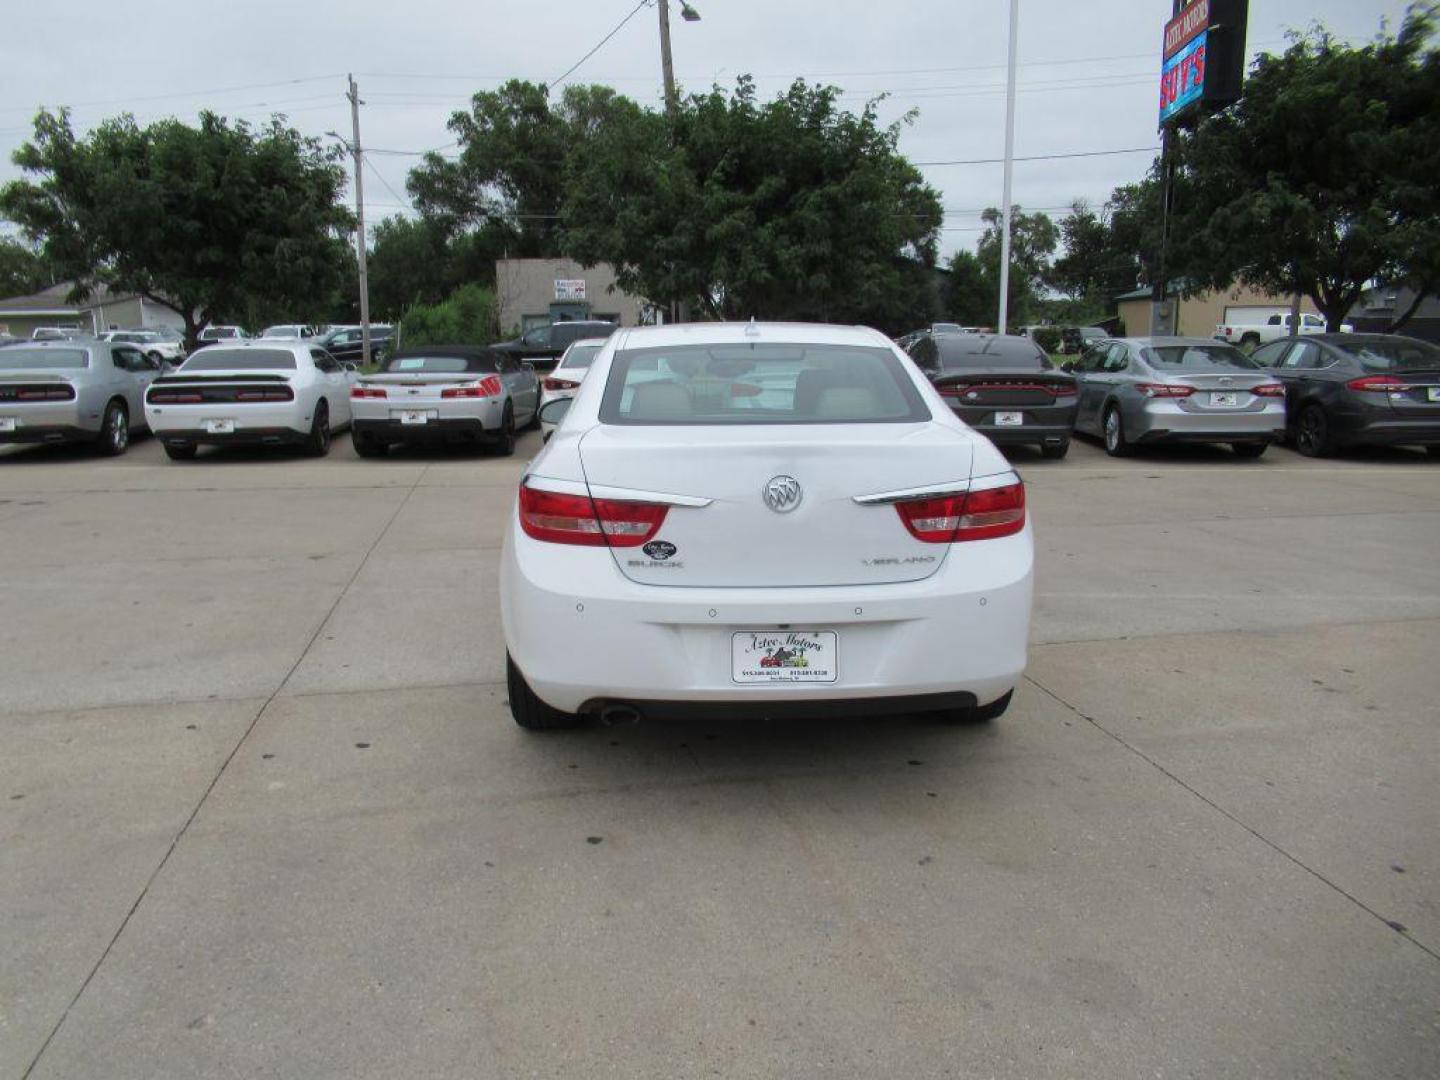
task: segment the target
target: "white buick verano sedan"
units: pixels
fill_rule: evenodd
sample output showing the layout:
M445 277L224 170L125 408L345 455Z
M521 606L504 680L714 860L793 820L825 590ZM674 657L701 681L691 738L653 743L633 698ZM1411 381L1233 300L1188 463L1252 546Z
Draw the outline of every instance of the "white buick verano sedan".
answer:
M1033 545L1021 480L989 442L963 424L908 359L877 331L817 325L721 323L617 331L594 361L575 398L547 405L541 417L561 424L523 478L503 549L500 583L511 711L522 728L563 728L586 716L845 715L940 711L962 718L988 719L1002 714L1024 669L1031 608Z

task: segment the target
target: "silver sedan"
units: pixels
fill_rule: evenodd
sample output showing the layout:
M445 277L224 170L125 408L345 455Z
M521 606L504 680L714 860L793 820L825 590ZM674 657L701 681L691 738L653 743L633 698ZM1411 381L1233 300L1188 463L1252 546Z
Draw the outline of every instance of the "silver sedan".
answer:
M145 425L143 393L159 373L159 365L132 345L79 339L27 343L0 348L0 443L93 442L103 454L116 455L126 452L132 427Z
M1072 368L1081 389L1075 430L1099 436L1111 456L1123 456L1136 446L1162 442L1228 443L1239 457L1258 458L1271 442L1280 440L1285 430L1285 390L1273 375L1232 346L1207 339L1158 337L1105 340L1091 347Z

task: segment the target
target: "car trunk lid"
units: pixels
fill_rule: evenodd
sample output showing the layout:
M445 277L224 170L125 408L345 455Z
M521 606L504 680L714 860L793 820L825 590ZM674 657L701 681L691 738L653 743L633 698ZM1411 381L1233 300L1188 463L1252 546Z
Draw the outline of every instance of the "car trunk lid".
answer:
M642 548L611 548L618 567L632 581L653 585L763 587L875 584L920 580L936 572L948 548L917 540L908 532L892 505L858 505L855 497L927 486L964 485L970 475L973 447L967 433L929 423L817 425L598 427L585 434L579 448L585 477L593 492L600 488L657 492L711 500L705 507L671 507L649 553ZM766 503L765 489L774 480L783 488L787 476L799 486L798 504L778 511Z

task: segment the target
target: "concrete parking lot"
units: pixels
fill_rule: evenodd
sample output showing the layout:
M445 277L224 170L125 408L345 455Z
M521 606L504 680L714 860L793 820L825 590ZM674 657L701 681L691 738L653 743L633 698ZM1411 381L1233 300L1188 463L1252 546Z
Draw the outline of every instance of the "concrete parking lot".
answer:
M1061 463L1018 451L1039 537L1032 668L1009 714L989 727L954 728L921 718L800 723L654 724L527 736L507 716L495 575L501 532L533 435L513 460L412 455L360 462L342 437L328 461L233 453L174 465L150 439L113 461L66 449L0 449L0 1077L1434 1077L1440 1050L1440 463L1402 450L1312 462L1278 448L1253 464L1204 448L1117 461L1082 443Z

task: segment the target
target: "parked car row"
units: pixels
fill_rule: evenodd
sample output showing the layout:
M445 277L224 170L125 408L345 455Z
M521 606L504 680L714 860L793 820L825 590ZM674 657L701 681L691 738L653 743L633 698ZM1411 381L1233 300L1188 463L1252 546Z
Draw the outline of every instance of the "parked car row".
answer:
M1078 360L1057 365L1028 338L922 332L909 336L908 352L962 419L1000 445L1032 444L1048 457L1064 457L1072 431L1100 438L1109 454L1121 457L1146 444L1185 442L1226 443L1241 457L1258 458L1272 442L1290 441L1301 454L1317 456L1360 444L1440 446L1440 348L1399 336L1340 334L1288 338L1262 347L1251 356L1226 343L1211 339L1165 337L1105 339L1093 343Z

